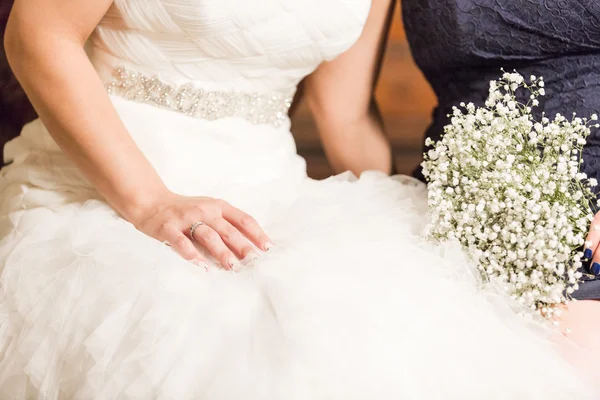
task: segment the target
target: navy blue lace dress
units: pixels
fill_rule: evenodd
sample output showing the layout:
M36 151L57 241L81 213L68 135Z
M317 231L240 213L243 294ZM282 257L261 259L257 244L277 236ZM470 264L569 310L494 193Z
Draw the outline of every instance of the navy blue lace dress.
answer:
M541 98L537 113L544 111L551 118L557 113L568 116L575 112L581 117L600 112L600 1L594 0L402 0L403 18L414 58L438 97L438 105L433 112L433 121L425 136L436 140L441 136L452 106L464 101L482 105L488 93L489 81L500 76L502 68L509 70L515 69L527 78L531 75L543 76L546 84L546 96ZM600 130L593 130L584 152L584 172L600 181ZM585 269L585 281L574 297L581 299L600 299L600 281ZM418 169L414 174L422 180L422 175Z

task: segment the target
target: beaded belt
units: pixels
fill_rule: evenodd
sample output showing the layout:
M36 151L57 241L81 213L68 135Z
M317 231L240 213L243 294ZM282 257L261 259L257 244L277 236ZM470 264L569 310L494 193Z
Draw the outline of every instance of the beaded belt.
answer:
M274 92L270 93L254 93L240 92L208 91L196 88L190 83L181 86L171 85L161 81L155 76L149 77L137 72L133 72L123 67L116 67L113 72L114 80L107 84L108 93L117 95L126 99L145 103L205 120L215 120L228 117L236 117L243 118L253 124L269 124L277 127L287 119L287 114L292 102L293 92L285 93Z

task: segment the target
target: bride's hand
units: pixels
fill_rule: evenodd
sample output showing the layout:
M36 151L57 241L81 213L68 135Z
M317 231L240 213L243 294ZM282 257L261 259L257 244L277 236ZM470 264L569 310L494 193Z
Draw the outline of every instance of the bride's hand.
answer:
M265 251L269 250L272 244L269 238L256 221L252 217L222 200L206 197L186 197L171 193L145 209L129 220L141 231L156 239L169 245L183 257L200 265L206 266L206 259L193 243L195 242L203 247L226 269L238 270L241 266L240 260L258 257L254 246Z

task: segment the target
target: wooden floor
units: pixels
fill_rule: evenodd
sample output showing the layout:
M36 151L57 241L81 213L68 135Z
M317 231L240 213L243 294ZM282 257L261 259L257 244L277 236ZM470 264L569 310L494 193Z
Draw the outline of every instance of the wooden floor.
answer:
M390 39L387 50L381 77L376 93L377 100L383 114L387 131L395 151L397 168L400 173L409 173L421 160L421 146L424 132L430 121L431 112L436 100L429 86L413 61L405 37L399 11L395 15ZM300 105L293 119L293 132L297 142L299 153L307 159L309 175L318 179L326 177L331 175L331 171L323 154L311 115L304 105Z

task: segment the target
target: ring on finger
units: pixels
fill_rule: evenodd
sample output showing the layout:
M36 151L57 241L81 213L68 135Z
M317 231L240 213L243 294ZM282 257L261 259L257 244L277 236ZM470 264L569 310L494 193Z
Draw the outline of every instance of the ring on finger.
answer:
M197 221L191 225L189 229L189 234L191 239L195 240L194 235L195 232L197 228L203 225L205 225L204 222L200 221Z

